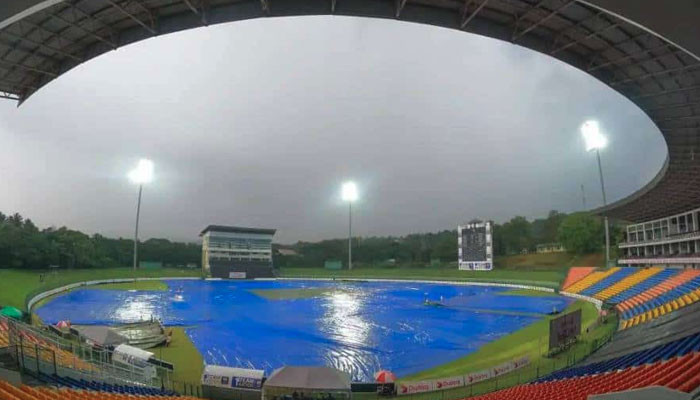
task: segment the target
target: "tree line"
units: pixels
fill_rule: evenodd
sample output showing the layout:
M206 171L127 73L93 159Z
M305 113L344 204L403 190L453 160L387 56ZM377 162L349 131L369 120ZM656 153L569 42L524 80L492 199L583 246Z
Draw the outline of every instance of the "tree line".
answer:
M20 214L6 215L0 212L0 268L18 268L35 269L57 266L64 268L101 268L131 266L133 258L133 240L122 238L108 238L98 234L90 235L64 227L39 229L29 218L23 218ZM603 243L603 226L600 218L584 213L566 214L551 210L547 217L531 220L519 215L504 223L494 225L493 242L495 256L502 256L535 251L537 244L560 242L572 253L583 254L600 251ZM359 265L370 265L393 264L408 266L444 265L457 262L457 229L430 233L416 233L403 236L353 237L353 261ZM291 245L273 245L274 262L277 267L301 266L310 267L322 267L326 261L335 260L345 262L347 258L347 238L309 242L301 241ZM166 239L149 239L139 243L139 260L161 262L165 266L201 265L201 244L178 242ZM613 229L613 246L620 235L619 229ZM294 250L295 255L285 254L281 249Z
M495 256L504 256L536 251L537 244L560 243L571 253L584 254L599 252L603 244L603 225L601 219L586 213L566 214L553 210L544 218L539 218L531 221L522 216L517 216L502 224L494 224L493 242ZM353 263L359 265L383 265L421 266L450 264L457 261L457 229L431 233L410 234L405 236L366 237L353 237ZM346 264L348 249L347 239L332 239L316 242L301 242L288 246L280 246L294 251L296 255L286 255L276 251L275 265L282 267L322 267L327 260L337 260ZM619 230L612 230L613 245L619 235Z
M53 266L64 268L104 268L130 266L133 261L133 240L121 238L114 239L95 234L91 236L76 230L72 230L66 227L39 229L29 218L25 218L18 214L6 215L0 212L0 268L37 269ZM139 260L161 262L166 266L183 266L187 264L195 264L199 266L201 262L201 246L196 243L175 242L165 239L150 239L139 243Z

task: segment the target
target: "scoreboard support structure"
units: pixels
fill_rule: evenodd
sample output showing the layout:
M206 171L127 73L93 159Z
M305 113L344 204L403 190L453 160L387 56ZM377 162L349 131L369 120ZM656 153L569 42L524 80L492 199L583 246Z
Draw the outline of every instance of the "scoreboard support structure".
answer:
M466 224L458 226L458 266L459 270L475 270L488 271L493 269L493 221L473 220Z

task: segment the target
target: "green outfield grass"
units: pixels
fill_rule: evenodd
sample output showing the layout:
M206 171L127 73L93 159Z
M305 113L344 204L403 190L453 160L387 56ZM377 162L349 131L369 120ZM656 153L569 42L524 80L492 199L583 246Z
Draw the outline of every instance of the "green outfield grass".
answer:
M333 288L299 288L295 289L255 289L249 291L259 296L269 300L279 300L302 299L311 298L331 294L343 291Z
M8 305L23 309L28 296L64 285L77 282L93 280L140 277L177 277L200 276L200 270L168 269L140 269L135 271L130 268L112 268L108 269L86 269L62 270L55 273L38 270L26 270L0 269L0 305ZM44 274L44 281L40 282L40 274Z
M148 350L154 353L156 357L166 361L172 363L175 367L172 379L178 383L199 384L204 364L202 356L186 334L184 327L172 327L165 330L172 330L172 340L169 346L162 346Z
M417 380L453 376L481 370L527 355L529 356L532 364L540 363L548 345L549 327L549 322L553 317L547 316L526 327L483 346L475 352L452 362L439 366L405 378L407 380ZM598 312L594 305L580 300L573 303L566 309L565 313L580 309L582 310L582 328L584 332L597 320ZM614 323L609 323L584 336L584 340L589 341L607 332Z
M280 269L281 277L302 278L403 279L468 281L485 282L508 283L558 288L565 278L569 268L574 265L588 265L580 262L590 262L591 257L596 258L595 255L582 258L565 253L549 253L547 254L531 254L497 257L494 261L495 269L491 271L460 271L455 267L435 267L415 268L378 266L374 267L365 266L351 270L328 270L321 268L290 267Z
M165 291L168 289L168 285L163 282L159 280L149 280L147 281L139 281L122 283L104 284L99 285L89 286L90 289L111 290L128 290L151 291Z

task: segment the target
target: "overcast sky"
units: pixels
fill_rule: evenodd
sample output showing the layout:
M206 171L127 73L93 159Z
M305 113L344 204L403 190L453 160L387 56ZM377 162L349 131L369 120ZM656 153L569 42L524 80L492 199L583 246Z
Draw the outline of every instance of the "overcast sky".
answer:
M609 200L617 200L646 184L661 167L667 151L659 132L634 104L586 74L548 57L507 43L435 27L393 21L336 17L305 17L242 21L153 38L109 53L74 69L44 88L19 108L11 101L0 101L0 210L6 213L19 212L33 219L40 227L65 225L91 233L129 237L133 229L137 190L125 176L141 156L153 159L156 167L156 180L144 189L141 236L195 241L202 227L211 223L279 228L276 240L283 243L346 236L348 207L338 199L342 180L355 179L361 198L353 208L354 230L360 235L396 235L456 228L457 223L478 217L503 221L515 215L538 218L552 209L568 212L582 209L580 184L584 184L588 207L602 204L595 156L584 151L578 127L586 118L597 117L611 142L602 155Z

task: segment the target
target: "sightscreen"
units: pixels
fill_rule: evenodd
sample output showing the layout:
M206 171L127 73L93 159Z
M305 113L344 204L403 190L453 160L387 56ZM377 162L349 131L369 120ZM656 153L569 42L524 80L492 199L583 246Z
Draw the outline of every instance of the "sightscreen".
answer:
M572 340L581 333L581 311L580 309L551 320L550 321L550 327L549 346L550 350L558 348Z

